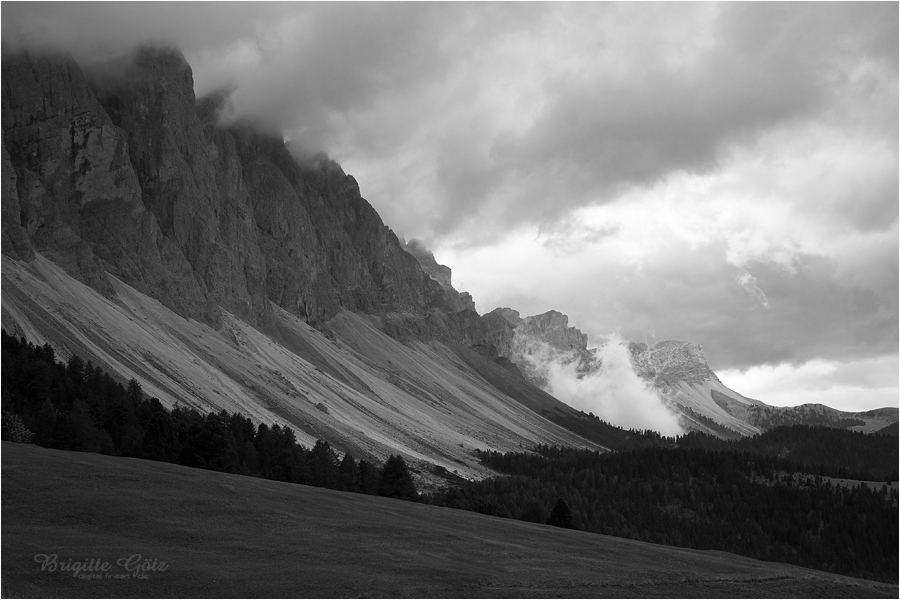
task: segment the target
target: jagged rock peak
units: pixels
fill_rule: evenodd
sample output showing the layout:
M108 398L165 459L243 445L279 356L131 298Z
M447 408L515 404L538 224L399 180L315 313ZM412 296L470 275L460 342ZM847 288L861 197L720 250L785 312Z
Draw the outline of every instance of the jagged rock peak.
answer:
M544 342L556 350L565 353L575 352L588 358L592 355L587 349L588 336L576 328L568 326L568 317L554 309L538 315L522 318L519 312L512 308L496 308L485 316L494 334L492 339L501 354L509 358L516 352L513 346L513 337L519 337L520 341L533 340Z
M498 308L488 313L491 315L495 315L514 328L520 324L522 320L518 311L510 308Z
M405 249L417 259L425 272L445 289L452 289L452 272L451 268L437 262L432 252L426 248L422 242L414 238L405 243Z
M188 100L192 110L195 98L192 69L179 49L172 46L144 46L138 47L126 55L109 60L84 66L83 71L97 97L102 101L105 96L127 89L144 89L153 93L145 98L158 102L166 99L170 107L184 100ZM188 107L176 107L182 111Z
M673 385L679 381L685 381L689 383L696 383L717 378L707 363L701 346L697 343L673 340L659 341L651 348L647 344L630 342L628 346L632 357L632 362L639 375L663 385Z
M484 316L483 320L487 327L488 334L483 341L484 345L495 348L498 355L512 362L530 382L539 387L547 387L547 359L554 359L567 363L576 362L578 374L586 374L600 368L594 350L587 349L588 336L576 328L568 326L568 317L560 312L552 310L542 314L521 318L520 313L510 308L497 308Z
M587 350L588 336L575 327L568 327L568 316L554 310L550 310L545 313L524 318L520 326L523 333L537 338L562 351L570 351L583 352Z
M446 294L448 304L454 311L475 310L475 304L471 295L467 292L459 292L451 285L452 273L450 268L437 262L432 252L426 248L422 242L416 239L412 239L408 242L400 242L402 248L414 257L426 275L441 286Z
M146 68L165 70L176 70L187 71L192 73L192 69L181 51L176 46L152 45L142 45L135 50L133 54L133 59L136 64Z
M3 56L3 254L28 259L34 249L62 267L72 276L104 294L112 295L106 273L157 299L177 313L218 327L221 309L257 325L267 321L271 302L311 322L325 322L343 308L367 313L453 311L475 308L470 296L446 291L424 271L360 194L357 183L330 160L299 164L286 148L282 137L224 125L215 118L216 102L196 101L191 68L177 49L142 47L124 59L91 66L87 74L70 59L55 57Z

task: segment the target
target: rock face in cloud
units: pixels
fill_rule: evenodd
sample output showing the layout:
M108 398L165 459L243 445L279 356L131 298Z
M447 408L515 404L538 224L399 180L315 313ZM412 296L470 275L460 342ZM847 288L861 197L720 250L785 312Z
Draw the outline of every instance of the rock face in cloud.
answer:
M593 414L619 427L654 430L664 435L679 435L687 431L700 431L727 438L752 435L778 425L800 424L850 428L866 431L882 426L896 416L896 409L890 408L871 412L842 412L817 403L787 408L770 406L761 401L743 396L726 386L709 366L702 348L698 343L672 340L662 341L650 346L644 343L624 342L614 333L600 347L588 348L588 336L568 324L568 317L556 311L523 318L513 309L499 308L484 316L488 330L482 343L490 346L497 355L511 361L529 381L576 409Z
M484 318L496 328L491 339L500 355L514 362L529 380L572 407L587 413L592 413L613 424L624 428L649 429L668 435L676 435L684 432L677 415L668 408L651 385L652 378L634 368L628 348L614 335L601 348L588 348L588 336L576 328L568 326L568 317L557 310L522 318L516 310L501 308L491 312Z
M565 368L554 368L549 382L554 393L575 407L593 413L610 422L627 429L649 429L666 436L680 435L685 432L678 413L670 408L653 386L639 376L633 365L627 346L616 336L612 336L597 352L598 370L573 379L571 369Z
M576 342L573 348L570 340L556 336L556 344L540 338L541 328L533 334L534 328L522 324L515 330L511 358L529 378L555 397L578 410L593 414L614 425L628 429L650 429L670 437L684 433L677 414L669 410L653 388L634 371L628 349L615 335L604 345L591 351ZM565 327L553 329L555 333L566 332ZM547 315L540 315L528 319L538 319Z
M510 308L498 308L483 316L489 330L485 341L494 345L499 355L512 359L519 359L532 352L544 354L549 351L555 355L566 356L566 362L576 361L579 371L585 372L591 369L594 362L594 352L587 347L589 337L576 328L568 326L568 316L553 310L537 315L522 318L519 312ZM547 383L539 371L532 371L530 375L533 381L543 386Z
M405 249L417 259L425 272L433 279L446 289L452 288L451 280L452 278L452 271L450 267L437 263L432 252L427 249L419 240L413 239L405 243Z
M471 295L467 292L459 292L451 285L452 271L448 266L437 263L432 252L427 249L419 240L413 239L404 244L404 249L415 257L424 272L441 286L447 293L451 308L456 311L475 310L475 304Z
M449 310L456 297L426 275L360 194L355 180L329 160L300 166L280 140L239 126L224 128L216 124L213 104L195 101L190 67L177 51L145 48L102 71L94 68L90 82L72 60L21 54L3 59L3 130L7 189L15 180L19 193L3 194L3 213L22 217L3 220L4 250L24 259L34 250L47 255L76 277L107 295L111 294L104 270L145 292L153 294L179 314L213 324L220 322L219 307L254 323L266 322L270 301L311 322L331 318L341 307L372 312L439 307Z
M712 378L719 381L714 372L709 368L700 344L670 340L657 343L651 348L647 344L630 342L628 346L635 368L642 378L653 381L657 386L676 386L679 382L698 383Z
M567 315L552 310L542 314L524 318L518 328L523 335L536 338L547 343L563 352L574 352L581 355L587 351L588 336L575 327L569 327Z

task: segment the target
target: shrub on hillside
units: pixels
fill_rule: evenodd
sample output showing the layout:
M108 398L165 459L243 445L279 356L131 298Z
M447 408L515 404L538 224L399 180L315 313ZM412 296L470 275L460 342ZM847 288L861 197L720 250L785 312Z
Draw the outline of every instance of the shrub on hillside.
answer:
M33 443L34 434L26 427L19 416L8 412L2 412L2 440L20 443Z

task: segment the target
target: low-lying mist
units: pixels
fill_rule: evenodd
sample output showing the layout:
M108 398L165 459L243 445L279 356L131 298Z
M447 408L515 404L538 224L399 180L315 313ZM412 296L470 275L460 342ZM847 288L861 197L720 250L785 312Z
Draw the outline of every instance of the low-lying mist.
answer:
M562 353L542 341L517 332L514 347L516 362L527 365L531 375L540 381L546 391L561 401L578 410L591 413L612 424L627 429L650 429L666 436L682 435L684 431L676 414L669 410L655 391L634 372L628 348L617 334L609 335L606 343L598 348L590 364L585 364L581 358L571 353Z

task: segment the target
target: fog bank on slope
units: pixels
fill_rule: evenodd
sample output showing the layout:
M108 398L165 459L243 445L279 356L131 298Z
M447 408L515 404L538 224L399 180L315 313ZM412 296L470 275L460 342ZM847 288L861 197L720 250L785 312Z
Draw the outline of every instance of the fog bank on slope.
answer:
M634 370L627 347L617 334L609 335L606 343L598 348L592 364L584 365L572 353L560 353L544 342L517 331L514 345L515 363L527 365L526 369L533 378L542 382L545 391L578 410L591 413L612 424L627 429L651 429L667 437L685 433L676 414L669 410L657 394Z

